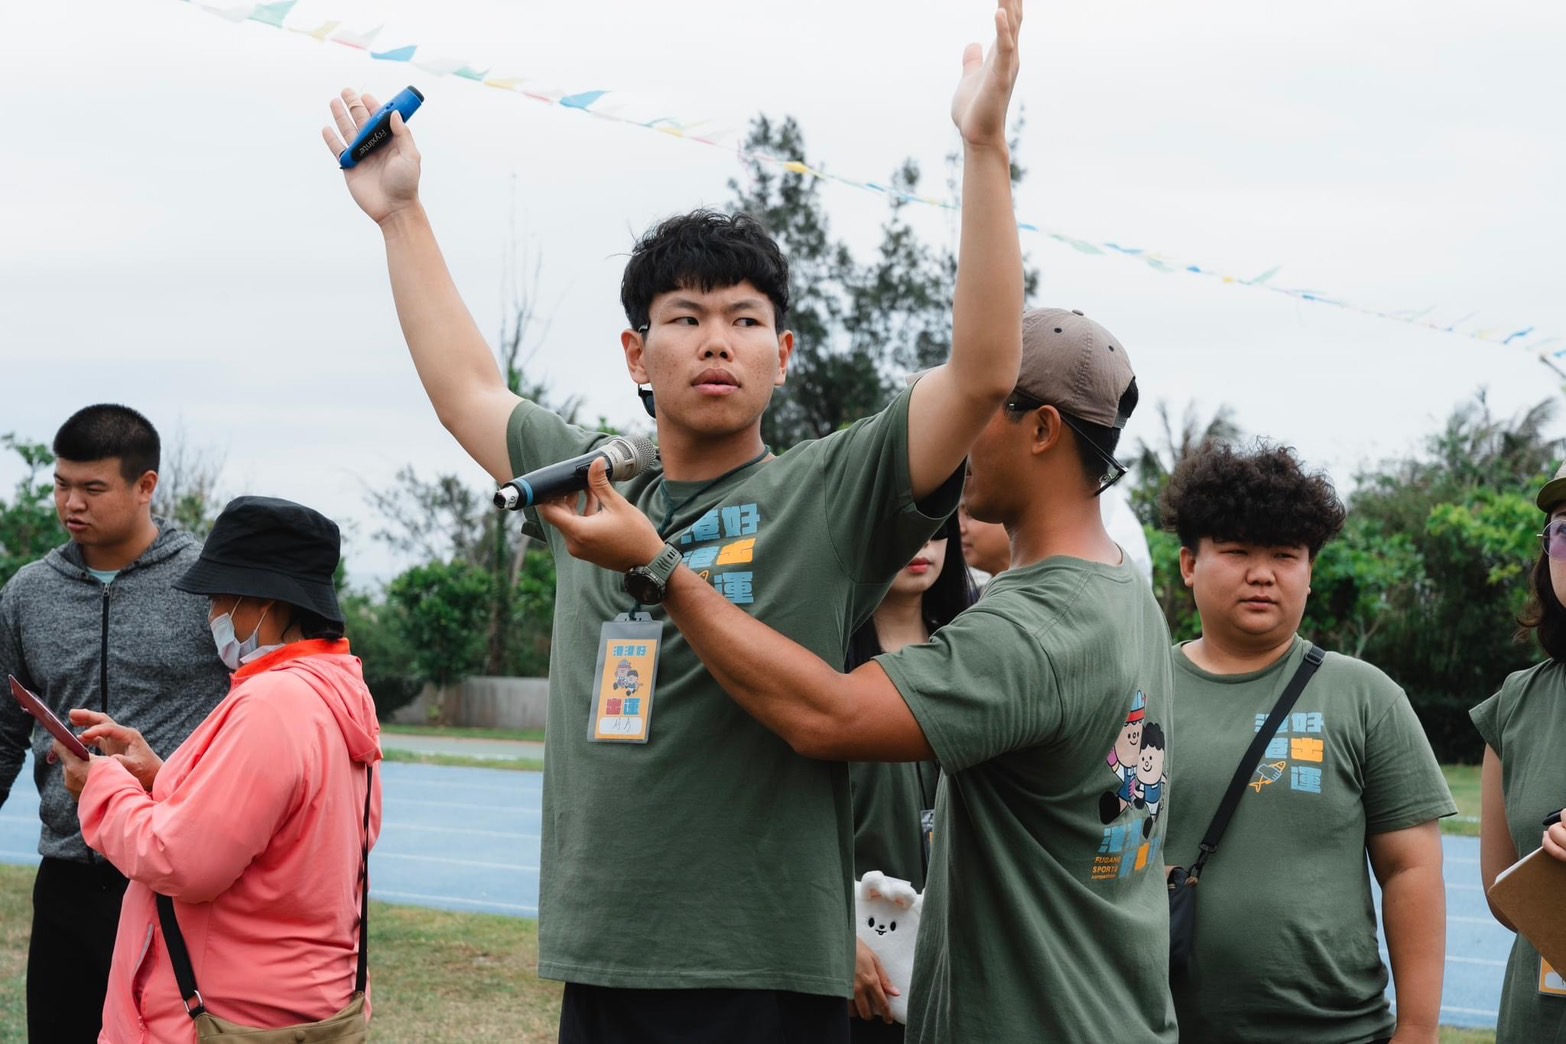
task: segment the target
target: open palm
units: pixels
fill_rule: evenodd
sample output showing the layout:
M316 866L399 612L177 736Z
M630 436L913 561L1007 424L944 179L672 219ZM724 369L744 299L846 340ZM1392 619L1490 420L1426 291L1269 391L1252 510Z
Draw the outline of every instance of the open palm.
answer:
M969 145L997 145L1005 143L1006 112L1018 72L1018 35L1022 20L1022 0L999 0L995 16L995 39L987 57L978 43L969 44L963 53L963 73L952 100L952 119Z
M393 115L391 140L344 173L349 190L356 203L374 220L381 222L401 208L416 202L420 170L420 156L400 115ZM323 127L322 136L334 157L340 156L361 126L379 110L382 103L371 95L345 90L329 104L336 127Z

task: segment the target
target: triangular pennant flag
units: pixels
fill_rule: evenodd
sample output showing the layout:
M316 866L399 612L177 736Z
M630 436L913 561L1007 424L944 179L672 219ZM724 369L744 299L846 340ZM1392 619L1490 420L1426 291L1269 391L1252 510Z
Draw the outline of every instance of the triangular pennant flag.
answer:
M259 4L249 19L279 28L283 27L284 20L290 11L295 6L296 0L276 0L276 2L265 3Z
M381 52L371 52L370 56L377 60L397 62L407 62L412 59L417 49L416 45L409 45Z
M559 104L566 107L586 110L608 92L601 90L593 90L565 96L559 99Z
M371 44L383 27L379 26L365 33L356 33L346 30L331 37L332 42L357 49L368 50Z

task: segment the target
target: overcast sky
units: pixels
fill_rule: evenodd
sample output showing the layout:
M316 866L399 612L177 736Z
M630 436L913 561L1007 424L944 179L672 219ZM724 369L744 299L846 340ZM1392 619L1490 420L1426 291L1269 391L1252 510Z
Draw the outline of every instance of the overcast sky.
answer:
M424 155L423 196L464 296L484 330L499 328L508 249L539 258L538 304L550 324L534 363L559 396L583 395L589 415L631 426L640 414L619 348L618 278L633 236L663 215L727 200L736 140L754 113L798 116L813 160L850 179L881 180L907 155L921 160L939 191L942 157L957 141L946 110L965 40L988 37L992 7L981 0L534 3L523 0L300 0L287 24L381 28L376 48L409 44L561 91L609 90L626 111L704 121L729 150L677 139L252 22L235 23L181 0L10 0L0 7L0 386L0 431L46 442L66 415L92 401L121 400L226 461L221 492L277 494L314 505L348 525L350 578L369 583L399 565L376 545L363 490L387 485L401 465L486 480L433 419L395 325L379 233L352 203L318 134L332 94L350 84L387 96L413 82L428 99L410 125ZM1017 97L1026 107L1020 218L1088 240L1137 246L1246 278L1282 265L1274 280L1384 310L1427 308L1437 321L1566 335L1566 193L1559 99L1566 95L1566 8L1556 4L1417 2L1044 4L1027 8ZM1243 428L1291 443L1346 485L1356 465L1404 452L1481 385L1503 415L1560 392L1560 381L1532 353L1106 256L1089 256L1027 233L1022 245L1044 275L1039 303L1082 308L1122 338L1138 371L1144 401L1126 439L1156 438L1154 405L1231 406ZM884 211L877 195L835 184L822 190L836 229L867 250ZM932 238L951 235L949 215L925 208L917 219ZM8 497L20 463L0 457L0 486Z

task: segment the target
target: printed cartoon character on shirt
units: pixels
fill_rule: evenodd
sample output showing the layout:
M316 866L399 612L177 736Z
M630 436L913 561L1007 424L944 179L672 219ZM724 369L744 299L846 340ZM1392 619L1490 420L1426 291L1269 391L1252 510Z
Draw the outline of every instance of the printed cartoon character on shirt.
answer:
M1144 838L1150 837L1168 781L1165 766L1166 754L1164 733L1159 724L1148 722L1142 732L1139 758L1136 770L1135 807L1139 809L1146 808L1148 816L1143 823L1142 830Z
M1101 794L1099 808L1101 821L1106 824L1111 822L1134 802L1146 710L1146 698L1142 690L1137 690L1120 733L1106 759L1109 768L1120 780L1118 790Z
M899 996L887 998L892 1016L897 1022L906 1022L908 998L916 939L922 912L922 895L915 890L910 882L872 870L864 874L855 890L856 934L878 957L889 979L902 992Z

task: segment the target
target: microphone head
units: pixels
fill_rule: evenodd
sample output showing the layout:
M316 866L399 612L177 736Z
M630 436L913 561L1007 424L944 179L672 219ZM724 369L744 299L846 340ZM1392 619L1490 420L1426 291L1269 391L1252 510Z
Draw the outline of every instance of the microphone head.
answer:
M597 448L605 454L609 464L608 476L611 481L623 481L641 473L659 458L656 446L644 436L627 436L615 436Z

